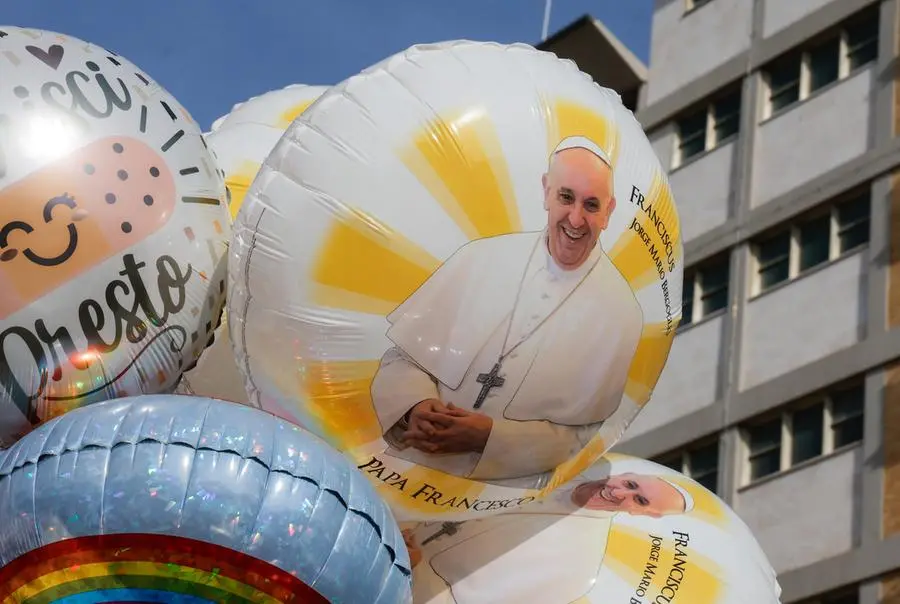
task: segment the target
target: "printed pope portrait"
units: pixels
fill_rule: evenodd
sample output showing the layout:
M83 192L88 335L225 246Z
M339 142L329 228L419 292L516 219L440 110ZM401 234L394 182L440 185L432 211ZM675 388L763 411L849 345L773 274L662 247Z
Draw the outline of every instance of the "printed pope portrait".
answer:
M484 481L507 480L551 471L581 450L619 406L643 325L642 311L631 288L601 247L599 238L616 210L612 165L606 152L587 138L573 137L563 140L550 155L545 174L535 176L534 204L543 202L547 223L540 231L515 233L475 240L464 245L387 317L390 346L382 358L370 392L388 449L385 454L458 476Z
M508 513L460 523L429 524L403 533L411 558L414 601L424 604L481 604L489 602L539 602L543 604L571 604L590 593L607 555L610 530L617 514L658 518L691 513L694 507L694 498L687 490L662 476L625 472L594 480L576 480L551 494L548 498Z

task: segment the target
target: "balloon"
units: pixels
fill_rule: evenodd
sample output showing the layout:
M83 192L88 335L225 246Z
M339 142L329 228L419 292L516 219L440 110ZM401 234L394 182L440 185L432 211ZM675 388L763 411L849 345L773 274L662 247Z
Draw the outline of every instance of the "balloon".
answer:
M329 87L294 84L282 89L268 92L235 105L230 113L217 119L213 124L211 132L206 135L207 142L217 159L220 167L224 172L230 196L229 208L232 218L236 216L246 193L264 160L293 121Z
M0 601L32 601L301 602L369 602L388 604L410 602L409 559L398 528L384 502L343 457L304 430L246 406L189 396L153 395L115 400L76 410L39 427L0 454L0 596Z
M83 41L51 32L0 26L0 60L5 82L0 92L0 420L0 446L11 443L34 425L83 405L129 394L167 392L203 350L224 306L226 267L224 255L230 235L224 183L192 117L162 87L121 56Z
M239 368L247 378L251 403L308 428L351 456L379 488L399 519L467 519L506 511L543 496L584 469L612 445L650 396L667 357L680 315L683 257L678 218L665 173L637 121L612 90L601 88L572 63L525 45L454 42L413 47L330 89L288 128L257 176L236 221L229 256L230 296L227 315Z
M406 534L413 566L413 600L418 604L497 604L509 602L539 602L543 604L602 603L779 604L781 591L775 572L748 528L727 505L699 484L672 470L642 459L610 454L547 498L502 515L459 523L424 523Z
M228 115L218 118L205 138L220 167L224 172L228 192L231 217L236 216L246 192L262 163L291 122L328 87L320 86L292 85L283 89L270 92L236 105ZM243 403L248 401L242 377L235 366L227 324L223 324L215 330L215 340L203 354L194 368L183 376L178 389L185 393L198 394Z

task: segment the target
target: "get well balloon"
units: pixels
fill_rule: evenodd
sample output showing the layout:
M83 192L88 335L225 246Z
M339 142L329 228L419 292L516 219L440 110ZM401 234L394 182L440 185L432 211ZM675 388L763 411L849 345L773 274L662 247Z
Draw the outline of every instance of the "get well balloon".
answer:
M168 391L204 348L224 305L226 244L230 236L223 178L203 142L197 124L175 99L134 65L114 53L72 37L44 31L0 26L0 72L5 86L0 87L0 444L8 444L33 426L75 407L128 394Z
M240 368L246 375L252 403L310 428L353 457L402 519L474 518L509 510L543 495L583 470L612 445L649 397L665 362L680 315L682 259L678 217L665 174L641 128L613 91L601 88L571 62L524 45L454 42L413 47L330 89L294 122L264 163L238 216L229 257L230 295L228 317Z
M543 500L502 515L459 523L424 523L406 534L413 566L413 600L418 604L501 604L527 602L546 604L654 604L779 604L781 591L772 567L748 528L727 505L705 488L681 474L646 460L611 454Z

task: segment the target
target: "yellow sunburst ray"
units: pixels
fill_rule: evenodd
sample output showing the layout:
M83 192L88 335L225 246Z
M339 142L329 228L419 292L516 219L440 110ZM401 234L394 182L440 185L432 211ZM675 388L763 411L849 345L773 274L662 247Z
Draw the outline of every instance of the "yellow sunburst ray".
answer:
M651 540L646 532L622 525L613 525L609 534L604 561L604 566L635 587L640 584L648 564L648 555L651 549ZM673 601L695 604L715 604L719 602L724 588L721 576L721 570L716 562L698 553L689 547L679 549L688 550L685 566L681 567L684 572L678 574L679 580ZM652 562L656 565L644 600L650 602L654 601L665 586L669 573L675 561L675 550L672 546L672 534L661 534L663 541L660 548L658 561ZM663 595L673 595L667 591Z
M666 249L666 241L671 243L673 261L681 260L682 251L678 243L680 228L677 212L669 186L665 178L661 173L656 173L643 202L643 209L639 208L634 218L649 240L649 245L632 227L621 236L608 254L635 292L660 280L657 261L661 263L664 270L668 273L668 261Z
M379 315L387 314L420 286L440 265L440 261L418 245L361 211L353 210L343 215L333 222L318 252L317 260L312 269L313 305Z
M283 130L287 129L299 115L300 115L313 103L315 99L310 99L312 100L303 101L291 107L283 112L279 117L276 123L277 127Z
M560 464L556 469L545 487L539 491L542 496L547 494L575 477L589 467L604 454L608 447L607 442L598 433L573 457Z
M318 361L306 360L299 366L300 386L306 400L306 410L326 434L328 440L340 442L344 448L354 448L377 440L381 435L379 424L371 399L371 383L379 367L379 360L351 361Z
M585 136L601 147L608 155L614 168L617 164L620 148L620 134L613 121L592 109L572 101L560 99L556 99L545 103L544 112L547 129L547 135L548 155L564 139L571 136Z
M675 332L673 328L666 334L666 323L653 323L643 325L642 335L640 339L628 373L624 394L641 407L648 402L655 386L668 358Z
M225 182L230 192L230 202L228 207L232 221L235 219L248 191L254 180L261 166L257 163L249 161L244 161L238 168L231 173L226 175Z
M414 136L410 144L398 150L398 157L443 208L470 240L521 231L521 221L508 167L496 130L488 114L483 111L472 110L431 120Z

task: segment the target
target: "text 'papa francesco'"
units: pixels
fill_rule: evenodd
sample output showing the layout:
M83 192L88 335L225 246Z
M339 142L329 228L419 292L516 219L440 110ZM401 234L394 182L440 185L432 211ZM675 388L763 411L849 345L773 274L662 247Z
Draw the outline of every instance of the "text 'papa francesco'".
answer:
M133 254L125 254L122 258L123 268L118 274L125 279L111 280L104 288L103 303L89 297L80 302L77 312L81 338L86 344L85 350L77 347L68 328L61 326L51 330L44 318L37 318L31 327L14 325L0 332L0 386L24 415L34 423L36 410L31 403L43 396L49 375L55 381L61 380L63 363L66 359L78 370L86 370L94 359L85 353L105 354L117 349L124 338L131 344L141 343L151 334L147 322L158 328L165 328L171 316L181 311L186 302L186 287L193 273L190 263L184 271L170 255L160 255L155 262L155 290L162 307L157 308L150 295L143 270L147 264L136 260ZM32 381L25 384L19 382L12 370L7 353L15 341L27 348L33 360L33 371L24 375L41 375L40 383L27 390ZM177 331L180 342L170 341L172 352L180 351L186 343L186 330L179 326L169 326L166 330L154 332L152 342L165 331ZM110 336L105 338L102 333L107 326L114 328ZM63 398L59 400L75 399L87 394ZM65 357L59 358L58 347L64 352ZM133 357L130 366L137 360L139 354ZM112 382L106 381L104 387Z
M413 489L407 490L409 479L385 465L381 460L373 456L369 461L356 467L365 473L389 486L405 493L412 499L439 507L480 511L490 511L521 506L534 501L535 497L529 497L487 500L486 499L450 496L440 491L433 485L422 482Z

